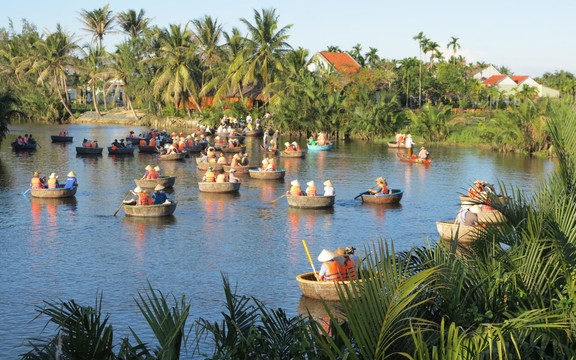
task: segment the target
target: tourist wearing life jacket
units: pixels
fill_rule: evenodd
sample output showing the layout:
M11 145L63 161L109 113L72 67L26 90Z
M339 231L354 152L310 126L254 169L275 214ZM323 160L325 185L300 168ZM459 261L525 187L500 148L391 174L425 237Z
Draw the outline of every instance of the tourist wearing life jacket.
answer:
M224 169L220 169L219 173L216 177L216 178L215 182L220 183L222 183L227 182L226 175Z
M317 196L317 190L314 181L311 181L307 183L306 196Z
M162 184L157 184L152 195L153 203L154 205L163 204L167 201L167 196L165 192L163 191L165 188Z
M40 178L40 173L37 171L35 171L31 180L31 185L30 185L32 189L42 189L46 186L43 185L45 185L42 178Z
M70 189L74 187L78 186L76 175L74 172L75 171L70 171L67 175L66 184L65 182L64 188L66 189Z
M155 166L154 169L159 179L161 176L161 168L159 166Z
M386 178L380 177L375 180L376 184L377 185L367 190L372 194L370 195L384 195L389 193L389 190L387 184Z
M221 153L217 161L217 164L223 164L221 165L227 164L226 158L225 157L223 153Z
M141 179L150 179L150 175L153 170L152 166L149 163L145 168L146 172L145 173L142 177Z
M297 142L294 141L291 145L292 145L294 151L301 151L301 149Z
M262 165L261 170L264 171L268 171L269 160L268 158L264 158L262 161Z
M239 154L234 154L234 155L231 162L231 167L241 167L240 158Z
M153 205L153 200L148 194L146 190L142 190L142 191L138 193L138 197L137 206L144 206Z
M346 254L345 249L340 246L334 253L335 258L337 262L338 262L340 266L339 270L342 278L342 280L356 280L356 267L355 262L350 256ZM342 260L339 263L338 260Z
M93 140L92 145L93 148L98 148L99 146L97 140Z
M272 158L271 157L268 161L268 165L266 169L266 171L276 171L277 169L275 164L275 160Z
M141 139L139 143L140 146L146 146L146 141L143 139Z
M152 138L151 140L150 138L149 145L150 146L156 146L156 142L154 138Z
M213 171L213 167L208 167L208 168L202 180L202 182L214 182L216 181L216 177L214 172Z
M338 262L334 260L335 254L329 250L323 249L318 257L318 261L322 262L322 265L319 274L316 275L318 281L337 281L341 280L340 266Z
M294 149L292 145L288 142L287 142L283 145L285 145L285 151L288 152L294 151Z
M302 194L302 193L299 181L297 180L293 180L291 183L291 187L289 192L291 196L301 196Z
M51 173L47 182L47 185L48 189L55 189L59 188L58 177L55 173Z

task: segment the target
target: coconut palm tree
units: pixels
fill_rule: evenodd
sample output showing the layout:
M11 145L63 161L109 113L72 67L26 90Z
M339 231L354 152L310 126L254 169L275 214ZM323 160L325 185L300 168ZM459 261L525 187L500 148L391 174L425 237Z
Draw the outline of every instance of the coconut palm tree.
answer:
M80 13L80 21L85 25L84 30L92 34L93 41L97 41L99 48L102 49L102 42L104 35L105 35L113 31L115 17L107 4L103 7L90 11L83 9Z
M380 60L379 56L377 54L378 49L370 47L368 54L367 52L365 56L366 59L366 63L373 65L377 64Z
M199 60L203 67L207 66L207 70L202 70L202 77L201 86L203 89L207 71L209 76L213 76L213 68L214 64L221 60L223 56L223 52L219 44L223 34L222 25L218 23L218 21L209 16L204 16L203 18L193 20L192 23L195 29L193 32L193 37L196 44Z
M49 33L45 40L38 40L34 46L37 51L36 57L30 60L32 63L30 70L38 75L38 83L47 85L51 92L59 97L62 104L70 116L74 119L75 117L70 109L66 82L69 70L76 68L77 63L76 59L73 55L78 47L74 41L72 36L64 32L58 24L57 29L54 33Z
M127 42L119 45L115 53L110 54L110 61L108 64L111 78L120 81L122 85L122 92L125 103L131 111L135 119L139 121L139 118L134 110L129 90L134 75L138 70L138 63L140 59L135 55L131 44ZM119 91L118 83L112 84L111 82L110 88L115 87L115 94Z
M157 55L144 61L149 62L157 68L154 78L153 92L156 96L160 96L165 103L170 104L177 110L183 104L188 114L190 110L188 99L191 99L198 111L202 111L196 98L199 92L198 79L199 71L197 65L193 62L195 51L193 44L192 32L186 28L182 29L180 25L170 25L169 29L162 29L158 35L158 42L160 46Z
M10 93L6 92L7 93L0 93L0 145L5 137L9 130L8 125L12 117L16 115L21 114L16 108L19 104L19 100Z
M95 48L90 46L82 62L81 69L88 77L89 81L89 85L91 88L92 99L94 107L99 119L103 118L98 107L99 99L97 95L97 86L99 82L103 83L110 77L110 73L106 67L105 62L108 54L103 50L99 48ZM104 98L106 95L106 90L103 88Z
M131 9L125 12L121 12L117 14L117 21L121 31L128 35L132 38L135 38L143 34L151 20L150 18L145 17L145 12L142 8L137 14L135 10Z
M458 43L459 38L452 36L452 41L448 43L447 48L449 49L451 46L453 50L453 59L455 65L456 58L456 54L457 50L461 48L461 45L459 44Z
M256 84L260 82L263 86L265 93L269 84L274 81L277 76L284 71L283 61L286 54L291 48L287 42L288 36L288 31L292 25L288 25L278 30L278 16L275 9L262 9L261 13L254 9L254 25L244 18L240 19L247 27L249 36L246 40L245 48L233 62L230 69L232 84L243 86L250 84ZM269 99L269 94L265 94L265 98Z
M422 61L422 54L424 47L424 45L427 40L422 31L412 38L418 42L419 52L419 59L421 63ZM419 77L419 89L418 106L421 107L422 93L422 63L420 64Z

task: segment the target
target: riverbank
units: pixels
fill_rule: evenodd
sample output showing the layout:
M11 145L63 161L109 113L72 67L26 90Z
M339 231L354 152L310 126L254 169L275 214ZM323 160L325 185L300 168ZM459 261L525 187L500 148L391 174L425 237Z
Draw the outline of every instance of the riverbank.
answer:
M176 127L181 128L185 128L196 127L199 121L195 119L171 118L162 118L162 119L139 110L135 110L138 119L135 119L133 112L129 110L115 109L107 111L101 111L101 117L100 119L95 111L88 111L83 113L75 119L69 119L69 124L87 124L110 125L143 126L154 128L172 128Z

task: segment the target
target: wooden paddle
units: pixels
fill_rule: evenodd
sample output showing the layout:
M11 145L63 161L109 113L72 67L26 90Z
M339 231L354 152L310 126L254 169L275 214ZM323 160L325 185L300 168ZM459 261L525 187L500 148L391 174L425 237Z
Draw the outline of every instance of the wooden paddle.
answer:
M371 193L371 191L369 190L367 191L366 191L356 196L354 199L356 199L362 196L362 195L366 195Z
M271 204L273 204L280 199L284 197L288 194L288 192L286 193L280 197L272 201L271 200Z
M314 272L315 277L316 275L317 274L312 260L308 249L306 243L304 239L303 238L302 242L306 251L307 255L313 270Z
M124 204L124 200L126 200L126 199L131 193L131 191L129 191L127 195L125 197L122 202L113 215L113 216L117 216L116 215L120 209Z

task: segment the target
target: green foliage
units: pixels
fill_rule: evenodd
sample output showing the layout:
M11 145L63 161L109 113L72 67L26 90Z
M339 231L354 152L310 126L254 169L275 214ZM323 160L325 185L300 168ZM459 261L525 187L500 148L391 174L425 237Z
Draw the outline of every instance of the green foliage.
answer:
M451 111L452 107L450 106L437 106L427 103L419 110L407 110L409 116L411 120L410 129L412 133L420 134L427 141L443 141L448 138L450 131L449 122L454 116Z

